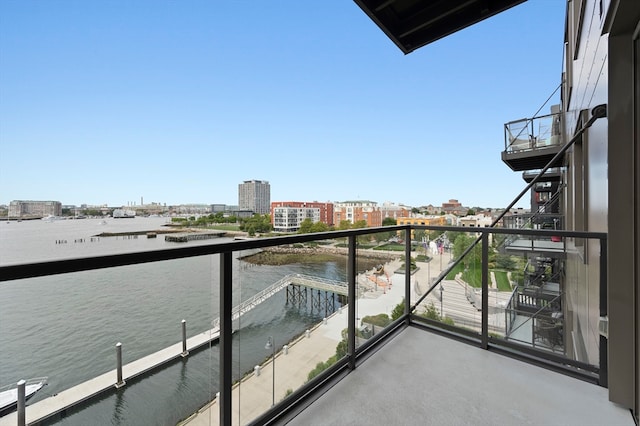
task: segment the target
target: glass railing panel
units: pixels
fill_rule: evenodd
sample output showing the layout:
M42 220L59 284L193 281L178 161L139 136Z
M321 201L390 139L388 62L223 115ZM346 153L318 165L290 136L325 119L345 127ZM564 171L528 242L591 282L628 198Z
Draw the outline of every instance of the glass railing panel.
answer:
M242 313L234 323L234 378L237 382L233 390L234 411L240 425L251 422L279 403L333 364L346 353L342 344L343 332L347 327L348 309L346 305L347 285L347 247L344 239L313 241L269 247L237 255L239 268L234 274L234 306L243 306Z
M505 132L506 152L512 152L523 151L560 145L560 125L561 115L558 113L546 115L532 118L513 121L505 124Z
M496 312L504 317L504 328L495 336L520 345L596 367L599 367L599 330L600 244L600 240L550 236L548 231L544 236L517 236L512 244L497 254L496 264L506 271L512 288L511 295L496 307Z
M483 339L483 319L490 342L563 357L577 368L599 365L599 318L600 240L567 237L567 231L518 231L520 235L492 234L487 238L488 264L482 265L482 242L469 249L480 233L447 228L421 233L420 226L405 231L316 240L232 253L232 268L234 318L232 343L233 424L245 424L256 419L346 356L348 319L356 317L356 349L361 347L405 311L402 303L408 289L412 304L421 301L413 313ZM4 282L0 283L0 300L11 300L0 311L0 357L0 378L7 381L49 375L49 385L30 401L34 403L104 373L112 374L107 392L44 423L76 422L83 425L98 422L174 424L184 420L218 424L219 354L217 341L210 342L219 323L220 255L215 254ZM172 346L174 360L139 378L127 379L127 365ZM350 241L355 253L355 306L347 305L348 259ZM203 346L180 358L183 319L188 340L204 336ZM126 385L115 390L116 343L121 342ZM487 311L482 312L482 270L488 270ZM409 269L409 288L405 287L405 269ZM409 238L410 259L404 258ZM435 287L437 277L445 277Z
M457 232L447 231L430 249L431 261L424 268L416 274L416 280L430 282L425 288L434 288L421 302L414 313L421 317L463 329L474 334L479 334L481 330L482 294L481 282L482 278L481 247L480 241L466 256L464 252L475 243L479 236L476 232ZM445 276L441 274L453 267Z
M357 237L356 287L357 291L356 318L356 344L357 348L389 326L392 322L404 314L405 280L405 256L407 233L403 231L399 232L378 232ZM415 271L415 258L419 246L410 242L411 246L411 270Z
M217 277L215 256L196 257L4 282L0 284L0 300L11 301L3 306L0 323L0 376L3 381L12 382L22 378L46 376L48 384L28 401L27 413L35 409L36 404L60 401L74 401L75 397L98 395L87 403L81 402L45 420L41 424L177 423L206 403L215 389L217 377L210 375L211 357L217 355L210 348L211 322L217 308L216 296L211 292ZM117 342L120 346L122 364L122 386L117 389ZM183 320L189 354L187 358L182 358Z

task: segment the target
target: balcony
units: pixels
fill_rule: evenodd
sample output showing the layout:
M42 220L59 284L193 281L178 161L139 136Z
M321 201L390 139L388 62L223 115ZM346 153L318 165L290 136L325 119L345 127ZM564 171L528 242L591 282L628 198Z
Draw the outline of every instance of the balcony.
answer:
M122 287L132 298L141 287L157 289L167 276L172 287L183 286L185 299L196 291L187 275L207 283L203 305L211 308L200 313L190 337L169 345L147 343L176 315L160 312L153 319L137 316L152 327L124 344L125 368L109 366L115 357L85 350L100 334L76 335L79 350L48 345L46 334L39 337L53 366L67 361L70 375L84 363L94 366L96 377L82 380L50 378L50 395L36 396L25 409L26 423L81 424L89 419L122 420L123 412L140 423L223 424L394 424L418 421L431 424L564 423L634 424L630 412L607 402L606 338L589 332L606 313L606 263L586 265L579 258L567 268L573 281L561 287L566 296L554 321L563 327L559 338L547 329L548 311L521 308L513 302L514 284L503 268L519 271L517 257L491 260L502 267L489 266L489 259L499 254L493 241L513 234L546 239L553 231L448 227L406 225L195 245L180 248L0 267L0 281L7 284L62 286L76 280L80 283L99 282L96 293ZM316 258L316 267L304 266L305 275L279 266L254 266L244 259L261 252L276 253L280 250L307 253ZM408 235L427 231L448 232L456 239L450 251L412 244ZM583 238L595 249L606 241L606 234L554 231L562 239ZM301 331L284 329L284 316L306 317L311 325ZM404 234L402 251L393 251L387 240L398 233ZM80 333L62 309L60 317L50 320ZM139 297L118 312L136 311L147 301ZM0 418L0 425L16 424L16 412ZM330 251L340 257L325 261L317 258ZM163 361L152 360L165 350L174 351ZM29 367L29 359L13 356L18 364ZM93 386L86 397L78 396L83 386ZM167 312L181 300L165 301ZM584 290L602 297L584 299ZM338 270L337 279L328 280L326 274ZM393 318L380 324L379 313ZM563 321L576 311L577 321ZM133 373L135 363L149 363ZM114 317L105 317L103 331ZM315 377L308 375L322 365ZM569 249L568 263L575 258Z
M557 167L548 169L539 180L539 182L545 182L558 183L561 181L562 173L561 168ZM525 170L523 173L523 180L528 183L532 181L539 174L539 170Z
M560 112L547 115L513 121L504 124L505 132L505 149L501 155L503 161L514 171L524 171L541 169L551 162L561 150L562 144L560 129ZM550 167L559 167L563 165L563 158L556 158Z

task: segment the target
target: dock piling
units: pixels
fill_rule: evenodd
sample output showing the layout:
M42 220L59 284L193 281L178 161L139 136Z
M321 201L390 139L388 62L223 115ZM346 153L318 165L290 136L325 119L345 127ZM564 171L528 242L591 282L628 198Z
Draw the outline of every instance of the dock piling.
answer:
M184 318L181 323L182 327L182 351L181 355L183 358L188 356L190 354L187 350L187 346L186 325L186 321Z
M122 367L122 345L119 341L116 345L116 349L117 367L116 371L117 373L117 381L115 385L116 388L118 389L124 386L127 383L123 380Z
M17 426L25 426L26 422L26 395L25 391L26 387L26 381L23 379L17 382Z

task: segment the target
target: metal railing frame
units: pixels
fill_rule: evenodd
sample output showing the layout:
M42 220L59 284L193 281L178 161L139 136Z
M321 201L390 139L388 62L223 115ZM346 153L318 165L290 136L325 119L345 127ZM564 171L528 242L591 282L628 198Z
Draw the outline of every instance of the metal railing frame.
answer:
M232 314L233 304L232 293L233 275L232 261L234 252L329 239L344 238L348 239L347 281L349 290L348 306L356 306L356 281L357 237L382 232L404 232L407 237L415 229L478 233L482 246L482 319L478 345L485 349L502 347L506 351L518 352L561 365L569 365L600 374L600 384L606 384L607 341L601 336L599 368L515 344L490 336L488 330L488 272L489 234L516 234L547 237L552 235L564 238L586 238L599 239L601 248L600 283L600 316L606 316L606 241L607 235L603 233L550 230L518 230L503 228L477 228L418 225L398 225L381 227L234 241L226 243L175 248L163 250L139 252L51 261L35 263L0 266L0 282L47 276L208 255L219 255L220 267L219 286L220 338L219 342L220 360L220 399L220 425L231 425L232 419ZM376 336L360 346L356 346L356 309L348 309L348 350L346 358L275 406L254 422L258 424L267 424L290 413L297 402L309 399L308 392L319 392L319 383L324 383L357 367L359 361L390 335L407 326L416 325L414 311L418 304L411 305L411 240L405 237L405 296L404 315ZM453 334L461 334L473 339L474 334L461 332L453 327L442 324L440 328ZM446 276L448 269L439 278Z

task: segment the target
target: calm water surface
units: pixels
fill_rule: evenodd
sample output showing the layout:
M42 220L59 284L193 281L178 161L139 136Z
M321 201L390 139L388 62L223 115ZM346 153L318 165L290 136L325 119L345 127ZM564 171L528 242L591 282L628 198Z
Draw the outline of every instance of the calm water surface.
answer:
M32 403L115 368L115 343L123 344L123 361L127 363L181 341L181 319L186 319L188 337L208 330L212 320L218 317L218 257L215 255L0 283L0 386L30 377L49 376L49 385L33 398ZM120 391L108 393L79 410L71 410L48 423L62 425L172 425L191 414L215 395L218 379L218 347L214 345L145 378L129 383ZM178 247L185 245L165 242L161 234L156 239L124 237L95 237L102 232L118 232L161 229L167 218L141 218L116 220L109 218L104 225L100 219L6 222L0 223L0 265ZM323 315L285 305L285 295L281 292L242 317L239 330L234 337L234 376L240 377L268 355L264 347L268 336L274 336L280 346L320 320ZM234 259L234 304L246 299L290 273L302 273L334 279L345 280L346 262L317 265L253 266ZM197 245L227 242L228 238L187 243Z

